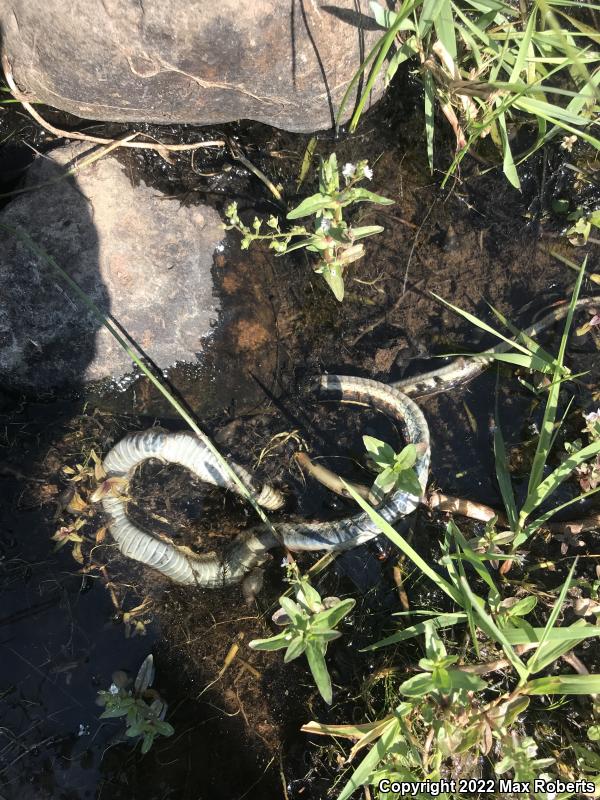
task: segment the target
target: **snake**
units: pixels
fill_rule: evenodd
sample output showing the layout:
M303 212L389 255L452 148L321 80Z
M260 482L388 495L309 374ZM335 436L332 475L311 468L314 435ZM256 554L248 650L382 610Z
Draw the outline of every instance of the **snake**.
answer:
M102 499L102 506L109 520L109 529L122 554L157 570L177 583L194 585L207 589L220 588L241 582L267 560L272 549L283 547L293 552L346 550L369 541L380 534L380 528L365 511L337 521L277 523L243 532L219 553L197 553L141 529L127 515L127 499L120 494L108 493ZM361 377L334 375L323 375L318 385L322 397L367 405L390 415L399 425L406 442L417 446L417 459L414 466L423 495L426 489L431 455L429 427L422 411L413 399L446 391L475 378L492 363L495 355L511 349L512 343L503 342L478 354L467 361L463 356L440 368L413 378L406 378L389 384ZM244 495L213 449L194 434L185 432L170 433L157 427L127 435L112 448L102 463L107 477L129 480L138 466L149 458L180 465L205 482ZM285 503L282 494L270 485L259 485L252 474L238 463L227 461L254 501L267 510L278 510ZM386 497L377 511L384 521L392 525L415 510L421 499L398 487ZM568 305L562 305L554 309L524 331L525 336L532 337L564 318L568 312ZM575 307L584 308L598 305L598 298L580 298Z

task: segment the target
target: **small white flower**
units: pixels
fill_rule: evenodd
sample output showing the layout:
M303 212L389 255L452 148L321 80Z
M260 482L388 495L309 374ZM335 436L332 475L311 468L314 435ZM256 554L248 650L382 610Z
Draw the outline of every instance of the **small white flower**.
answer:
M573 146L577 140L577 135L572 135L570 136L564 136L561 143L560 148L568 152L572 152Z
M556 800L557 794L556 792L547 792L547 800Z
M117 695L119 692L119 687L114 683L113 682L110 686L108 691L109 691L111 695Z
M596 411L594 411L587 414L584 414L584 419L589 423L594 423L598 421L600 421L600 408Z
M330 230L331 226L331 220L327 218L323 217L321 220L320 226L321 230L327 233Z
M367 166L365 166L363 170L363 176L369 180L371 180L373 176L373 172L371 168Z
M78 737L89 735L89 726L82 723L80 723L79 726Z
M348 179L352 178L355 174L356 170L356 166L351 163L346 163L342 170L342 175Z

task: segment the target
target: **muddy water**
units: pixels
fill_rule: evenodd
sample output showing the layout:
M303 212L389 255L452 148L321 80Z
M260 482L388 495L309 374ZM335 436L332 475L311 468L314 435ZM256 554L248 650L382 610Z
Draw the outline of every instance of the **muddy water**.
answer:
M182 425L144 378L122 387L99 385L72 399L3 397L0 412L0 600L0 796L7 798L132 798L157 799L325 798L342 771L338 749L307 740L297 729L308 719L348 721L365 713L356 692L377 663L356 653L385 627L399 602L390 576L392 563L376 544L339 559L322 580L324 593L359 596L358 610L330 657L337 705L325 710L300 662L284 667L279 657L250 652L247 641L270 632L268 620L282 587L280 553L268 565L265 589L255 604L246 605L239 589L211 593L177 587L120 557L88 499L95 480L87 469L91 450L101 455L126 432L155 423L177 430ZM489 344L465 322L434 300L430 291L491 320L487 301L524 325L544 306L567 295L574 274L548 254L552 247L574 258L574 251L555 237L562 223L550 213L553 198L573 191L560 161L531 161L523 196L511 189L497 173L482 174L476 163L465 163L463 176L440 189L440 174L429 175L421 141L422 120L409 91L391 96L351 139L321 138L317 152L337 151L340 163L366 157L374 164L373 189L397 201L384 209L361 206L356 220L385 225L385 233L368 241L366 257L349 274L346 300L340 307L303 257L276 258L260 248L241 253L232 234L214 260L214 279L222 300L222 317L197 366L173 369L168 379L225 451L286 491L289 501L281 517L329 518L351 512L351 507L302 478L292 456L301 445L343 474L366 482L370 477L360 465L363 432L400 443L395 427L379 415L317 402L309 390L310 379L326 370L387 380L429 369L436 354L476 349ZM490 442L496 379L490 373L464 389L422 402L433 436L432 482L446 491L499 505ZM149 464L134 482L132 516L194 547L207 550L255 521L236 499L205 489L174 469ZM265 187L228 155L208 154L192 163L188 155L169 164L154 154L123 157L131 175L187 202L211 202L219 209L233 198L248 215L281 213ZM121 721L101 721L94 697L118 668L133 675L148 652L156 655L158 692L166 699L175 736L157 741L148 756L120 738ZM296 201L296 178L308 137L292 136L252 124L228 127L252 162L282 186L290 205ZM506 380L501 391L502 417L510 443L527 441L541 410L515 381ZM576 387L578 407L590 409L597 384L596 346L590 336L575 341L570 357L575 370L596 369ZM435 559L440 522L421 515L413 524L417 549ZM81 558L71 542L55 553L52 534L79 518L84 520ZM0 150L8 189L14 187L23 147ZM27 125L18 135L44 148L43 138ZM414 603L427 601L420 584L411 588ZM598 271L597 253L588 248L590 271ZM85 467L81 481L63 469ZM440 160L449 154L450 142L441 140Z

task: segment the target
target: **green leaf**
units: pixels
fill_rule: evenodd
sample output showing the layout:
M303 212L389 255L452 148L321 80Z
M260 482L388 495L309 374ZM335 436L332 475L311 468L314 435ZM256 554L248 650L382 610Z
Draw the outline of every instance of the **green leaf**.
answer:
M600 441L596 441L576 452L571 454L546 478L534 488L528 496L521 510L521 517L525 518L548 497L552 494L559 485L567 479L578 465L596 456L600 451Z
M526 680L528 676L526 667L517 655L504 633L498 627L491 616L485 611L481 599L474 595L469 586L465 578L461 578L462 587L464 592L471 600L472 608L479 620L479 626L489 637L501 645L508 659L519 675L522 681Z
M438 37L455 63L457 58L457 48L455 32L455 25L452 10L452 5L451 0L439 0L439 5L434 24L435 30Z
M567 477L551 480L552 476L542 482L543 471L549 454L550 444L553 438L554 426L557 411L560 388L559 378L564 362L568 337L585 270L586 260L582 265L572 294L556 361L552 384L549 390L537 445L529 478L527 498L521 512L522 520L550 493Z
M600 693L600 675L591 674L589 675L562 675L545 677L532 680L523 686L521 690L528 695L542 695L549 694L572 695L591 695Z
M533 594L529 596L521 599L507 610L508 616L525 616L531 612L536 607L538 600Z
M364 435L363 440L364 446L374 462L379 466L384 467L393 466L395 458L395 453L392 447L388 444L372 436Z
M297 192L306 178L310 167L317 143L317 137L313 136L309 141L304 154L300 170L296 187Z
M354 132L366 103L372 92L376 79L382 68L386 58L396 39L397 34L401 29L405 19L415 11L421 0L404 0L401 5L389 30L376 43L351 81L345 93L336 117L336 126L338 126L344 108L351 93L356 86L366 68L373 62L362 93L358 101L350 123L350 132Z
M412 468L398 471L394 468L394 472L396 475L396 484L397 488L417 497L421 497L423 493L416 471Z
M297 625L302 624L306 619L306 615L299 604L298 604L290 598L284 595L279 598L279 603L292 622Z
M396 13L381 5L373 0L369 4L369 5L376 21L378 25L387 30L395 21L397 17Z
M313 235L308 238L303 239L294 243L294 244L286 246L285 250L276 254L279 256L286 255L299 249L313 247L317 250L323 249L327 249L328 245L324 241L322 236Z
M332 701L332 691L331 680L328 672L322 647L313 641L308 640L306 647L306 657L317 688L323 699L326 703L330 705Z
M306 641L300 636L296 636L291 641L284 656L284 663L288 663L303 654L306 648Z
M394 467L399 470L403 470L412 468L416 462L417 458L417 451L415 445L411 443L405 446L401 452L394 456Z
M496 407L494 436L493 440L494 444L494 453L496 474L507 516L509 526L512 531L517 530L518 514L510 473L508 467L508 459L507 455L499 418L498 401L498 393L496 390Z
M426 622L417 623L411 626L397 632L377 642L362 649L361 652L365 652L374 650L416 637L425 633L427 624L431 624L437 629L444 629L466 621L466 614L461 612L457 613L441 614Z
M311 612L316 612L321 606L321 597L318 591L314 588L306 577L300 579L296 592L296 599Z
M116 718L125 716L128 714L129 708L120 706L115 708L107 709L100 714L100 719L111 718Z
M314 638L315 640L327 643L334 640L339 639L342 635L342 633L338 631L330 629L317 629L310 632L309 637Z
M435 690L436 690L436 684L431 673L428 672L424 673L420 673L408 679L400 685L399 690L403 695L411 697L421 697Z
M381 501L385 495L393 489L396 486L398 474L390 467L383 470L376 478L373 485L373 488L379 490L374 492L378 501Z
M154 739L154 734L150 733L146 733L143 740L141 750L141 754L146 754L151 749Z
M460 530L453 520L450 520L447 525L446 531L458 544L462 552L459 553L459 558L466 560L473 566L479 576L487 585L490 590L490 597L494 598L499 597L499 592L489 571L486 566L482 556L474 551L465 539Z
M460 593L447 581L435 571L393 527L354 490L352 486L341 480L344 486L350 495L384 534L428 577L435 583L438 588L449 596L460 606L463 602Z
M274 651L288 647L290 639L288 638L289 634L287 630L275 636L265 639L260 639L254 640L249 643L249 647L256 650L265 651Z
M371 225L373 226L352 227L349 232L353 240L355 241L383 232L384 230L383 226L377 225Z
M386 755L393 745L400 731L400 724L397 719L393 719L385 729L377 741L354 772L338 796L337 800L348 800L355 791L369 782L370 777L379 763Z
M446 649L442 641L437 632L437 629L430 620L425 623L425 651L429 660L438 661L447 655Z
M167 722L162 720L157 720L154 722L154 726L158 732L165 737L169 737L173 735L175 731L173 726Z
M338 604L330 608L315 614L311 621L311 627L315 624L324 624L329 628L333 628L354 608L356 601L352 597L342 601Z
M578 562L578 558L575 558L567 577L556 600L551 613L546 624L539 646L527 663L527 668L530 673L538 672L550 663L549 656L554 660L554 652L555 648L551 645L550 647L546 646L547 640L551 630L552 630L561 611L568 591L572 582L574 572Z
M305 199L294 209L287 214L286 218L289 220L297 219L302 217L311 215L326 208L332 208L335 204L334 198L328 195L318 193Z
M540 642L545 634L546 642L571 642L571 649L576 644L588 638L595 638L600 637L600 626L586 624L583 620L579 620L570 626L556 628L546 631L546 628L530 628L526 629L518 628L506 628L503 633L506 639L513 645L533 643Z
M588 739L591 741L600 741L600 725L593 725L588 728L587 733Z
M344 297L344 285L343 274L341 266L336 262L329 264L321 261L320 272L338 302L342 302Z
M389 205L394 204L395 201L372 192L362 187L354 187L341 194L340 201L344 206L351 203L370 202L380 205Z

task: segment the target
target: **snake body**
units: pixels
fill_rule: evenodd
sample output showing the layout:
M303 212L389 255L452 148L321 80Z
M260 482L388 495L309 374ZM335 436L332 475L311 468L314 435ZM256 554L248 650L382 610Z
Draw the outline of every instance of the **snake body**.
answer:
M417 398L438 394L457 387L475 378L488 368L494 362L494 354L505 353L512 349L513 345L507 342L502 342L495 346L489 348L474 356L456 358L448 364L437 369L420 375L399 380L391 383L393 387L410 397ZM527 337L531 338L565 318L568 312L569 304L562 304L552 310L522 332ZM575 307L580 309L599 306L599 297L579 298Z
M253 569L265 561L269 550L282 545L292 551L339 551L359 545L379 535L380 531L365 512L335 522L287 523L248 531L238 536L222 553L198 554L142 530L129 521L126 511L126 499L108 495L101 501L110 521L110 531L123 554L160 571L177 582L211 589L237 583ZM366 404L387 413L401 424L406 441L421 446L415 468L423 493L427 485L430 457L429 430L423 413L411 398L434 394L447 390L474 378L492 364L494 354L508 351L512 345L503 342L471 359L458 358L449 364L418 377L401 380L389 385L367 379L345 376L324 376L319 387L325 396ZM150 457L182 465L203 481L241 493L208 446L195 436L187 433L167 433L157 428L127 436L110 451L103 464L107 477L130 477L137 466ZM229 461L230 466L259 504L272 511L282 506L284 497L271 486L258 487L250 473L238 464ZM414 511L420 499L403 491L395 491L385 501L378 513L390 524ZM523 332L531 338L567 315L567 305L556 308ZM596 297L578 300L577 308L599 305Z
M282 545L293 551L322 550L326 551L347 549L377 536L380 531L367 514L362 513L340 521L274 525L275 533L267 528L250 531L239 536L223 552L200 555L157 537L139 528L130 521L126 512L126 500L119 496L107 496L101 501L110 521L110 531L123 554L158 570L179 583L194 584L206 588L215 588L239 582L251 570L265 560L270 549ZM182 465L206 482L240 492L208 448L196 437L190 434L172 434L152 429L125 437L109 453L102 464L108 477L130 477L137 466L150 457ZM366 403L393 416L400 423L407 441L421 445L415 468L424 493L427 484L430 456L429 430L424 415L413 401L388 385L367 379L339 376L324 376L319 387L326 397L336 396L338 400ZM403 491L395 491L385 502L379 513L391 524L417 507L420 499ZM282 497L271 487L256 488L249 473L237 464L230 464L258 502L269 508L278 508Z

